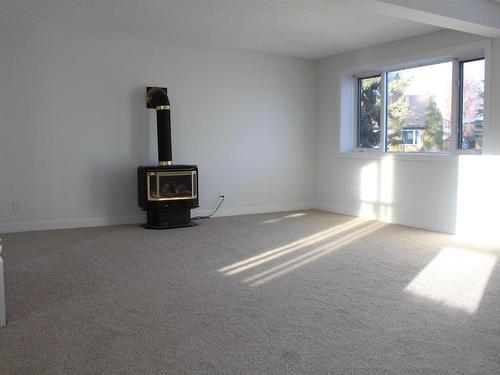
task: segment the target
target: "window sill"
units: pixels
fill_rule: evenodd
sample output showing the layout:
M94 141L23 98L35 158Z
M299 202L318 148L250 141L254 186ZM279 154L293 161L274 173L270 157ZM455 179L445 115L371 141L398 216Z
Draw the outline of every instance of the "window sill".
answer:
M445 162L457 162L460 155L456 154L440 153L407 153L385 152L387 153L368 151L365 152L361 151L354 151L352 152L340 152L337 154L337 158L342 159L352 159L385 160L408 161Z

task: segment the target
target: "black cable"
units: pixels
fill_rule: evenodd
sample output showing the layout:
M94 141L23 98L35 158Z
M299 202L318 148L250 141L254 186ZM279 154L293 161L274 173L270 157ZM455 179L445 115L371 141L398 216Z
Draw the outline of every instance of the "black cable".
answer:
M219 197L220 199L217 206L214 211L210 214L205 216L198 216L191 218L191 220L195 220L208 219L216 213L220 207L223 202L225 198L224 194Z

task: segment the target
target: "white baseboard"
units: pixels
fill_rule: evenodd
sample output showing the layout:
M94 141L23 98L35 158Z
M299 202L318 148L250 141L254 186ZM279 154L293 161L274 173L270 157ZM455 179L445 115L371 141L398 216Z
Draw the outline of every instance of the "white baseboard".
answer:
M48 230L114 225L127 224L138 224L146 222L145 214L136 214L138 215L104 217L80 218L61 220L52 220L34 221L11 223L0 223L0 233ZM221 208L214 216L215 217L277 212L311 209L316 209L351 216L359 216L359 211L357 208L345 206L338 206L325 203L294 203L291 204L238 207ZM426 220L421 220L411 217L397 215L393 215L390 220L380 220L386 222L419 228L434 231L455 234L455 227ZM192 210L192 216L204 216L213 212L213 210L201 209ZM369 219L381 219L373 217L369 217Z
M418 228L438 232L451 234L455 234L456 230L455 226L433 222L427 219L426 220L402 215L393 215L389 220L376 217L365 217L367 218L395 224ZM340 206L323 203L314 203L313 208L334 213L352 216L359 217L359 208L357 208L346 206Z
M36 231L56 229L62 229L88 227L127 224L137 224L145 222L146 220L145 214L138 214L138 215L103 217L79 218L63 220L52 220L34 221L11 223L0 223L0 233L5 233L31 231Z
M0 223L0 233L5 233L62 229L102 226L126 224L138 224L147 222L145 214L139 214L137 215L105 217L79 218L63 220L52 220L34 221L11 223ZM214 216L229 216L250 214L310 209L314 205L310 203L298 203L296 204L289 204L261 206L226 208L222 207ZM202 216L209 215L214 210L196 209L192 211L192 216Z
M231 216L263 213L280 212L298 210L304 210L313 208L314 205L311 203L293 203L291 204L274 205L258 206L250 206L227 208L221 207L214 217ZM214 210L196 209L192 211L192 216L203 216L211 214Z

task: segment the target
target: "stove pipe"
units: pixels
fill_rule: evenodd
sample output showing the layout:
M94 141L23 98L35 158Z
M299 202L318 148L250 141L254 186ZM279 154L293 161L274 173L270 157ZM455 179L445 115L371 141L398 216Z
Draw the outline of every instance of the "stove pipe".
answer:
M157 116L157 127L158 149L158 158L160 166L167 166L172 164L172 153L171 132L170 103L167 94L167 88L157 87L147 87L147 108L155 108Z

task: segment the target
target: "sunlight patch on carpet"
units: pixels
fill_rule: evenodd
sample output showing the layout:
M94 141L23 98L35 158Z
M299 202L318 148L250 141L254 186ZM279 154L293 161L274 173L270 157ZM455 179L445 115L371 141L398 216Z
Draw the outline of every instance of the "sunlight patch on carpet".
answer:
M387 224L376 222L358 229L345 236L323 245L314 248L306 253L256 274L243 280L243 282L248 283L252 286L257 286L268 282L295 270L321 258L333 252L378 230Z
M247 270L263 264L288 254L316 244L367 222L366 220L360 219L354 219L347 222L320 232L314 234L280 247L265 251L262 253L224 267L218 270L219 272L223 273L227 276L233 275Z
M300 212L302 213L295 213L287 215L274 219L263 221L264 224L267 224L279 222L284 220L289 219L301 217L306 215L308 214L304 213Z
M245 276L242 282L253 286L261 285L306 265L372 233L386 225L385 223L369 221L361 219L354 219L347 222L292 242L286 245L267 251L219 269L218 271L226 276L235 276L241 273L253 272L253 275Z
M477 311L497 259L494 255L462 248L448 247L442 249L439 253L410 283L405 289L406 292L431 300L437 303L473 314Z

